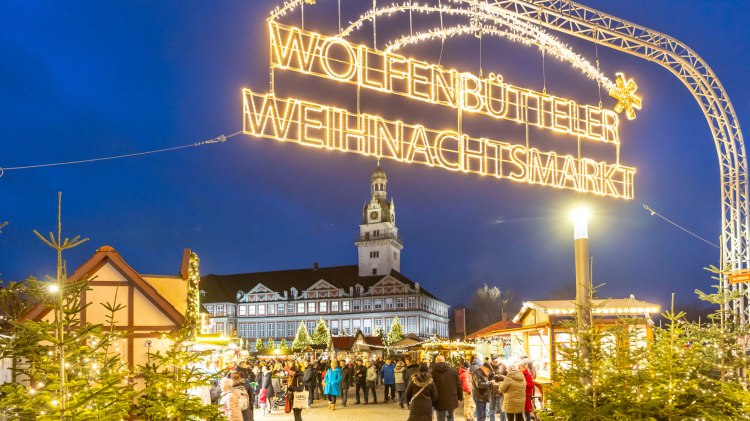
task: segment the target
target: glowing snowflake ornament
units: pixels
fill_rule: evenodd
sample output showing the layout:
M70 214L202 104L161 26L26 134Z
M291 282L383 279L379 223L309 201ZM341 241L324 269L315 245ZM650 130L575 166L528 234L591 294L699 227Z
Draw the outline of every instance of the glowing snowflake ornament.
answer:
M629 120L632 120L636 118L635 109L641 110L641 98L635 94L638 87L633 79L625 79L623 72L618 72L616 75L616 86L609 91L609 95L618 100L618 102L614 108L615 112L620 113L626 110L626 115Z

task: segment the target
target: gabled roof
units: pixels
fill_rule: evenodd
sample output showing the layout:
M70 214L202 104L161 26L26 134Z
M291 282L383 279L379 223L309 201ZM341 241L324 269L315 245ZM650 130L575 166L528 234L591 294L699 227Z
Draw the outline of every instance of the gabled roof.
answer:
M597 315L642 315L660 312L660 306L657 304L635 299L632 295L631 298L619 298L597 299L592 300L592 312ZM575 315L576 309L574 300L538 300L525 302L513 321L518 323L530 310L538 310L546 314L553 315Z
M338 288L343 288L347 294L352 287L355 296L358 295L356 285L359 284L363 286L365 291L388 275L411 287L415 287L416 283L397 271L393 270L387 275L381 275L360 277L358 265L326 267L275 271L225 275L210 274L202 277L200 289L206 293L200 298L203 303L237 302L237 291L249 292L258 284L261 283L272 290L281 293L289 290L293 287L302 292L322 280ZM433 299L440 300L425 289L420 286L420 292ZM292 298L290 293L288 298Z
M509 321L500 321L479 330L471 334L466 336L466 339L474 339L485 336L501 330L505 330L509 329L520 328L521 326L520 324Z
M78 281L92 276L104 265L109 263L116 269L127 279L134 284L136 288L150 301L166 315L171 321L180 327L184 322L184 315L181 313L148 282L128 264L122 258L111 246L101 246L89 260L75 270L69 278L69 281ZM21 320L27 320L32 319L39 320L52 310L41 304L32 308Z

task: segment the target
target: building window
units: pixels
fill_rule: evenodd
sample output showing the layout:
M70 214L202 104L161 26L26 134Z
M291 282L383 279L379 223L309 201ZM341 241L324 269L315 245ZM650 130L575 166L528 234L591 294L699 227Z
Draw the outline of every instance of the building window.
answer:
M381 299L375 299L374 302L374 309L377 310L382 310L383 308L383 300Z
M375 330L378 331L378 330L382 332L383 328L383 319L381 318L377 318L375 319L374 320Z
M353 303L353 310L358 311L360 310L360 300L354 300Z
M285 306L282 302L282 304L278 304L277 309L278 307L277 313L280 315L284 315L285 313Z
M266 324L264 323L258 323L258 337L263 338L267 337L266 336Z
M249 306L248 307L248 315L251 316L255 316L256 314L256 305L251 305Z
M287 306L287 314L294 314L295 307L294 303L288 303Z
M361 330L361 320L359 319L354 319L352 322L352 333L354 334L356 331Z
M274 315L275 313L276 305L274 304L269 304L268 307L268 314L270 315Z
M316 326L316 322L312 321L308 321L307 324L308 333L311 335L312 335L314 331Z
M339 302L337 301L332 301L331 304L331 312L338 312L339 310Z
M404 308L404 298L402 297L396 299L396 307L400 309Z
M283 322L278 322L277 325L277 337L282 337L286 336L284 335L285 329L284 331L285 323Z
M313 314L315 313L316 303L314 302L308 302L307 311L308 314Z
M394 308L393 303L393 298L386 298L385 301L385 308L388 309L392 309Z
M370 335L372 332L372 319L367 318L369 319L364 319L363 324L363 333L366 335Z
M244 338L246 337L246 324L244 323L239 323L238 326L238 331L239 337Z
M305 304L301 302L299 303L297 303L297 314L304 314L305 312Z
M266 313L266 305L264 304L260 304L262 305L258 305L258 315L260 316L264 316Z
M322 313L327 313L327 302L324 301L319 303L319 311Z
M379 258L379 251L371 251L370 254L370 258Z
M276 336L275 333L275 323L271 322L269 323L268 324L268 336L269 338L273 338Z
M339 321L337 320L332 320L330 324L331 326L331 334L334 335L338 336L339 334Z
M386 318L385 321L385 331L386 333L390 332L392 323L392 319L390 318Z
M216 333L220 333L221 334L225 333L225 324L222 322L218 322L220 323L216 323Z
M209 313L212 313L213 311L213 306L211 305L207 305L206 308Z
M377 275L377 268L373 268L372 271L372 275Z
M247 314L247 306L241 305L239 307L239 316L246 316Z
M415 297L408 297L408 302L407 300L408 308L414 308L416 305L416 301Z
M342 326L343 334L348 336L349 335L353 334L352 333L350 330L350 320L343 320L342 322Z
M216 314L219 315L223 315L225 314L224 309L224 305L217 305L216 308Z
M346 312L350 311L350 302L347 300L341 302L342 312Z
M294 337L295 335L295 323L293 322L287 322L287 331L286 336L289 337Z
M249 323L248 326L248 337L251 338L255 338L255 323Z
M408 318L407 327L407 333L416 333L416 318L414 317L410 317Z

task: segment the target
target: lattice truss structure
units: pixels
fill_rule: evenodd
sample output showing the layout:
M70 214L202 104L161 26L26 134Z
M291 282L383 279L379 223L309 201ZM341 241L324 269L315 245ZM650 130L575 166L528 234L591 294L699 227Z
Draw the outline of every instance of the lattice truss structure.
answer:
M496 36L527 45L535 45L545 53L569 63L597 83L618 100L617 108L627 111L628 118L634 118L634 109L640 109L640 103L622 95L627 89L627 82L618 77L615 82L600 72L598 68L547 31L551 30L579 38L657 63L671 72L689 89L703 111L712 133L719 159L722 200L722 266L732 272L750 270L748 191L748 166L743 138L734 108L723 86L706 62L687 46L672 37L585 6L566 0L439 0L428 3L412 0L390 3L385 0L373 0L371 8L356 20L341 28L339 36L347 37L365 25L373 25L373 42L387 51L396 51L408 45L460 36ZM416 33L411 29L403 34L390 34L390 39L377 38L377 20L404 13L432 14L440 17L438 27ZM727 276L721 280L722 287L741 292L741 298L729 304L726 309L742 322L750 323L750 287L744 283L729 285ZM287 14L308 4L314 4L316 0L291 0L272 12L268 20L278 20ZM443 25L443 15L465 18L462 24Z

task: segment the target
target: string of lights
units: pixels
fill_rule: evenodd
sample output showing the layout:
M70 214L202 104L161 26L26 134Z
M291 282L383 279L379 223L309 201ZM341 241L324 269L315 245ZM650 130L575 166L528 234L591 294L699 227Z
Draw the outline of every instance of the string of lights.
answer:
M220 135L213 138L184 145L147 151L125 154L103 157L93 158L80 160L28 165L23 166L5 167L0 167L0 178L5 172L10 171L33 169L58 166L73 165L97 162L118 159L142 156L159 153L168 152L189 148L198 147L218 143L224 143L229 139L242 134L242 130L228 135Z

